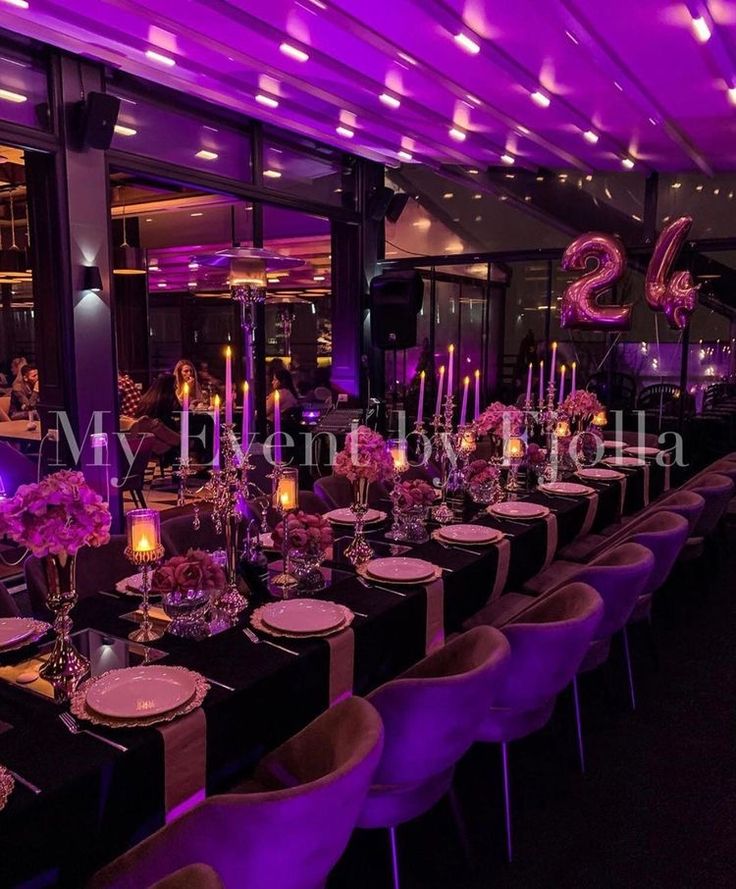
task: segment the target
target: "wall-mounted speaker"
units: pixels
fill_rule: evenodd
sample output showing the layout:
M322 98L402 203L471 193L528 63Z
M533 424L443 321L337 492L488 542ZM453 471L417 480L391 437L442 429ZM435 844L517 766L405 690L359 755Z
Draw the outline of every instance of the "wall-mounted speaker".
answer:
M409 270L407 271L389 271L371 280L369 298L371 330L371 339L373 346L383 349L403 349L415 346L417 337L417 315L422 308L424 289L424 281L419 271Z
M392 197L386 212L386 217L390 222L395 223L398 221L406 206L410 196L406 193L400 193L396 192Z
M78 108L79 117L78 122L80 143L84 147L106 150L110 147L120 107L120 101L117 97L91 90L87 95L85 100L79 103Z

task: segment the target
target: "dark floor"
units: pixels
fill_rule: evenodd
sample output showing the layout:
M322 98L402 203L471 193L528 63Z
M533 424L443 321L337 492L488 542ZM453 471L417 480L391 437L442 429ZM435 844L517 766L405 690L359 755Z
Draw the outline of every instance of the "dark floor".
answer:
M659 666L646 632L634 634L633 648L639 700L636 712L630 711L620 650L615 647L607 665L584 678L581 687L587 751L587 775L578 770L570 695L561 696L554 720L538 735L510 746L515 837L515 862L508 866L505 858L498 748L474 748L459 767L455 784L468 827L472 866L467 865L447 801L423 818L398 829L403 889L444 889L448 887L530 889L537 887L638 887L674 889L736 887L736 528L730 528L702 562L683 567L657 600L653 630ZM377 831L357 834L329 884L330 889L391 889L387 834Z

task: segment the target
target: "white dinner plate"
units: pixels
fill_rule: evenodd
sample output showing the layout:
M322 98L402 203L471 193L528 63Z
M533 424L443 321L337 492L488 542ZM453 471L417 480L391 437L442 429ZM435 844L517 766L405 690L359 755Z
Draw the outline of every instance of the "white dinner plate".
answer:
M550 512L549 508L543 505L538 504L525 501L508 501L495 504L488 507L488 512L499 517L524 520L527 519L536 519L546 517Z
M616 466L625 467L639 467L645 465L645 461L638 457L630 456L614 456L616 457L605 458L602 462L609 466L616 467Z
M17 617L0 619L0 649L17 643L31 636L36 628L36 623L33 619Z
M660 449L656 447L649 447L643 446L641 447L635 446L625 448L625 453L639 458L648 457L655 457L660 453Z
M594 493L594 489L582 484L573 482L552 482L538 485L538 490L550 494L557 494L565 496L585 496Z
M101 715L118 719L147 718L169 712L181 706L191 699L196 690L195 674L182 669L163 666L141 666L110 671L91 684L86 695L86 705Z
M586 468L577 470L577 475L582 478L587 479L604 481L619 480L625 477L624 475L611 469L597 468Z
M463 544L490 544L503 537L503 532L498 529L472 524L459 524L455 525L442 526L438 531L438 535L442 540L450 543Z
M324 514L324 518L334 523L341 524L355 524L356 519L354 514L350 508L338 508L330 511ZM375 523L386 518L386 513L375 509L369 508L366 513L364 519L365 524Z
M345 621L345 610L335 603L321 600L304 598L288 600L268 604L261 609L261 618L265 624L277 631L292 634L304 634L323 633L336 628Z
M435 566L430 562L420 559L408 557L389 557L370 560L365 566L366 573L372 578L378 580L398 582L403 583L420 582L432 578L435 574Z
M604 448L612 450L624 450L628 446L626 442L622 440L604 440L603 442Z

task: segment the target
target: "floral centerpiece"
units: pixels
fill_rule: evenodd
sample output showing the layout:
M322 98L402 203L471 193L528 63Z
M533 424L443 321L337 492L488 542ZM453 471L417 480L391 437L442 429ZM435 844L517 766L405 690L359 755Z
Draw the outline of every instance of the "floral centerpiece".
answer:
M589 422L595 415L604 410L603 406L594 393L581 389L570 395L563 401L559 408L560 412L571 418L580 429Z
M525 452L524 461L528 471L532 476L536 476L537 480L543 479L547 473L548 461L548 453L546 448L542 447L538 444L533 442L528 444Z
M478 459L469 463L464 472L465 482L468 492L474 502L487 505L496 501L501 496L500 477L500 469L484 460Z
M288 514L273 530L273 544L281 549L286 549L291 572L298 582L300 587L314 590L324 586L324 578L319 568L325 557L327 548L331 546L333 541L333 531L330 522L321 515L305 513L301 511Z
M382 436L365 426L359 426L347 435L343 450L337 453L333 467L334 473L348 479L353 484L353 503L351 508L355 516L355 534L345 553L354 565L359 565L373 557L374 551L365 538L363 529L364 525L364 518L368 508L368 492L370 484L387 480L392 477L394 470L393 460L386 447L386 443Z
M100 496L87 483L81 471L62 470L45 477L37 483L20 486L14 496L0 501L0 535L6 535L28 549L36 557L43 560L47 583L46 602L55 616L54 627L57 637L53 651L39 671L41 676L52 683L58 696L66 696L87 672L90 664L76 649L70 639L72 623L69 615L77 600L76 587L76 555L83 546L102 546L110 541L111 514Z
M221 563L205 550L190 548L185 555L176 555L164 562L152 573L150 592L161 595L164 611L172 619L166 631L172 635L190 638L198 638L206 633L204 618L211 603L218 593L225 588L227 578Z
M396 483L394 491L398 527L397 534L393 539L417 543L424 542L430 538L426 528L426 523L428 510L436 500L439 492L430 484L426 481L421 479L412 479Z
M493 447L493 457L498 458L503 456L503 444L504 438L521 435L524 431L525 425L525 415L520 409L513 405L506 405L497 401L491 404L481 413L476 422L478 434L490 436Z
M397 498L399 509L404 511L416 508L426 510L431 506L438 496L437 490L428 482L421 479L411 479L397 483L396 488L398 497Z

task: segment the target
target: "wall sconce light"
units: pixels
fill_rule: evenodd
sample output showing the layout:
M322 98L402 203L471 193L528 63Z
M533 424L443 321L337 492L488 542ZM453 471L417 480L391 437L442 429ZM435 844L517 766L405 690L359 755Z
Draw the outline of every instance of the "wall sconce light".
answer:
M85 266L83 272L83 290L92 291L98 293L102 291L103 287L101 274L98 266Z

